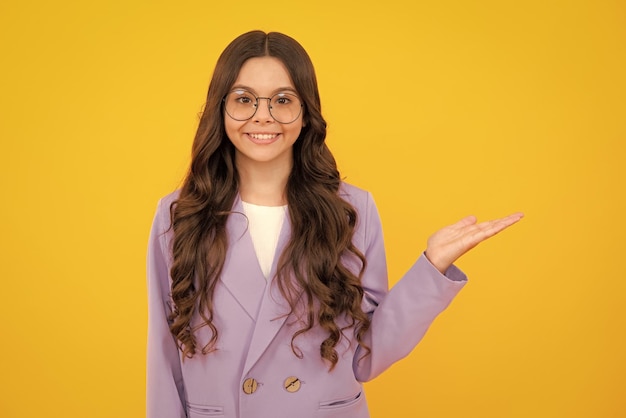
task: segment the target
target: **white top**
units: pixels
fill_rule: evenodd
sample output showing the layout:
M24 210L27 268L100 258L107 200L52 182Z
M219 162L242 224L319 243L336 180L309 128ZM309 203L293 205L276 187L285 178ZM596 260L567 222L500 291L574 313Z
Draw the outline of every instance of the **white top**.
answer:
M286 214L287 206L261 206L242 201L244 212L248 219L248 226L249 230L260 267L266 279L269 278L275 254L280 233Z

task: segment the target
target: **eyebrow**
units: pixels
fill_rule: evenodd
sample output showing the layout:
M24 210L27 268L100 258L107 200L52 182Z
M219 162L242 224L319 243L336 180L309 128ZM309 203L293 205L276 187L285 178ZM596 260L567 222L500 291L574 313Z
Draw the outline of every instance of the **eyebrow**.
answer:
M276 89L274 89L271 93L271 95L273 95L280 92L289 91L294 93L297 95L298 93L295 88L288 86L284 86L286 87L280 87ZM245 85L239 84L235 84L231 89L231 91L238 90L236 89L241 89L249 91L253 93L257 94L257 91L253 88Z

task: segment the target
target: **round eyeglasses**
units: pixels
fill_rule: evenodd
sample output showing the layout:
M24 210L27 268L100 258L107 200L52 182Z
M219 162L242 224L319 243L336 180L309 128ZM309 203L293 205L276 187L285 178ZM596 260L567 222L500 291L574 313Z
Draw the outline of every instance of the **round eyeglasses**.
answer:
M303 105L298 97L294 94L286 92L281 92L269 97L258 97L246 90L242 89L235 89L225 96L223 100L226 113L233 119L239 121L245 121L251 119L255 114L258 108L260 100L268 100L269 111L274 120L282 124L288 124L296 121L302 112Z

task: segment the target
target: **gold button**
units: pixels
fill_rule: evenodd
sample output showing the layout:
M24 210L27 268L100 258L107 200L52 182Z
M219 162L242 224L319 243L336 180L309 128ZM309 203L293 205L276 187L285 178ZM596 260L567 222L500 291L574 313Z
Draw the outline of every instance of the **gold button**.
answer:
M284 387L288 392L292 393L296 392L300 389L301 385L301 381L296 377L291 376L293 377L288 377L284 382Z
M252 378L247 378L243 383L243 392L247 394L251 394L255 392L257 390L258 384L256 380Z

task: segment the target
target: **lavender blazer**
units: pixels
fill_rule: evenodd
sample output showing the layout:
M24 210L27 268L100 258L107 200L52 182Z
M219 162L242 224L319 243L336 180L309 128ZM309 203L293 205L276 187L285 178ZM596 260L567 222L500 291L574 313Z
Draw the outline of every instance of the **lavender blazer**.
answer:
M353 242L369 261L361 283L365 291L362 307L371 317L372 322L366 338L372 354L360 360L365 351L355 342L352 332L348 332L336 347L340 359L333 371L320 356L319 345L327 336L317 327L295 339L300 356L295 356L290 345L292 334L302 326L295 314L285 315L290 311L273 282L265 279L258 264L245 217L239 214L230 215L227 225L230 246L222 275L214 293L214 322L220 333L216 351L206 355L198 354L184 362L169 330L167 317L171 310L170 288L171 240L169 207L178 194L171 193L159 202L151 233L148 254L148 291L149 313L147 361L147 418L177 418L227 417L232 418L329 417L366 418L369 414L361 382L368 381L411 352L437 315L444 310L466 282L466 276L453 265L443 276L422 255L399 282L389 292L385 252L379 215L370 194L351 185L343 184L340 194L355 207L360 216ZM280 235L277 252L277 258L291 236L291 228L287 217ZM204 346L211 336L207 326L196 332L199 345ZM232 211L243 213L241 200L237 197ZM277 267L275 259L271 275Z

